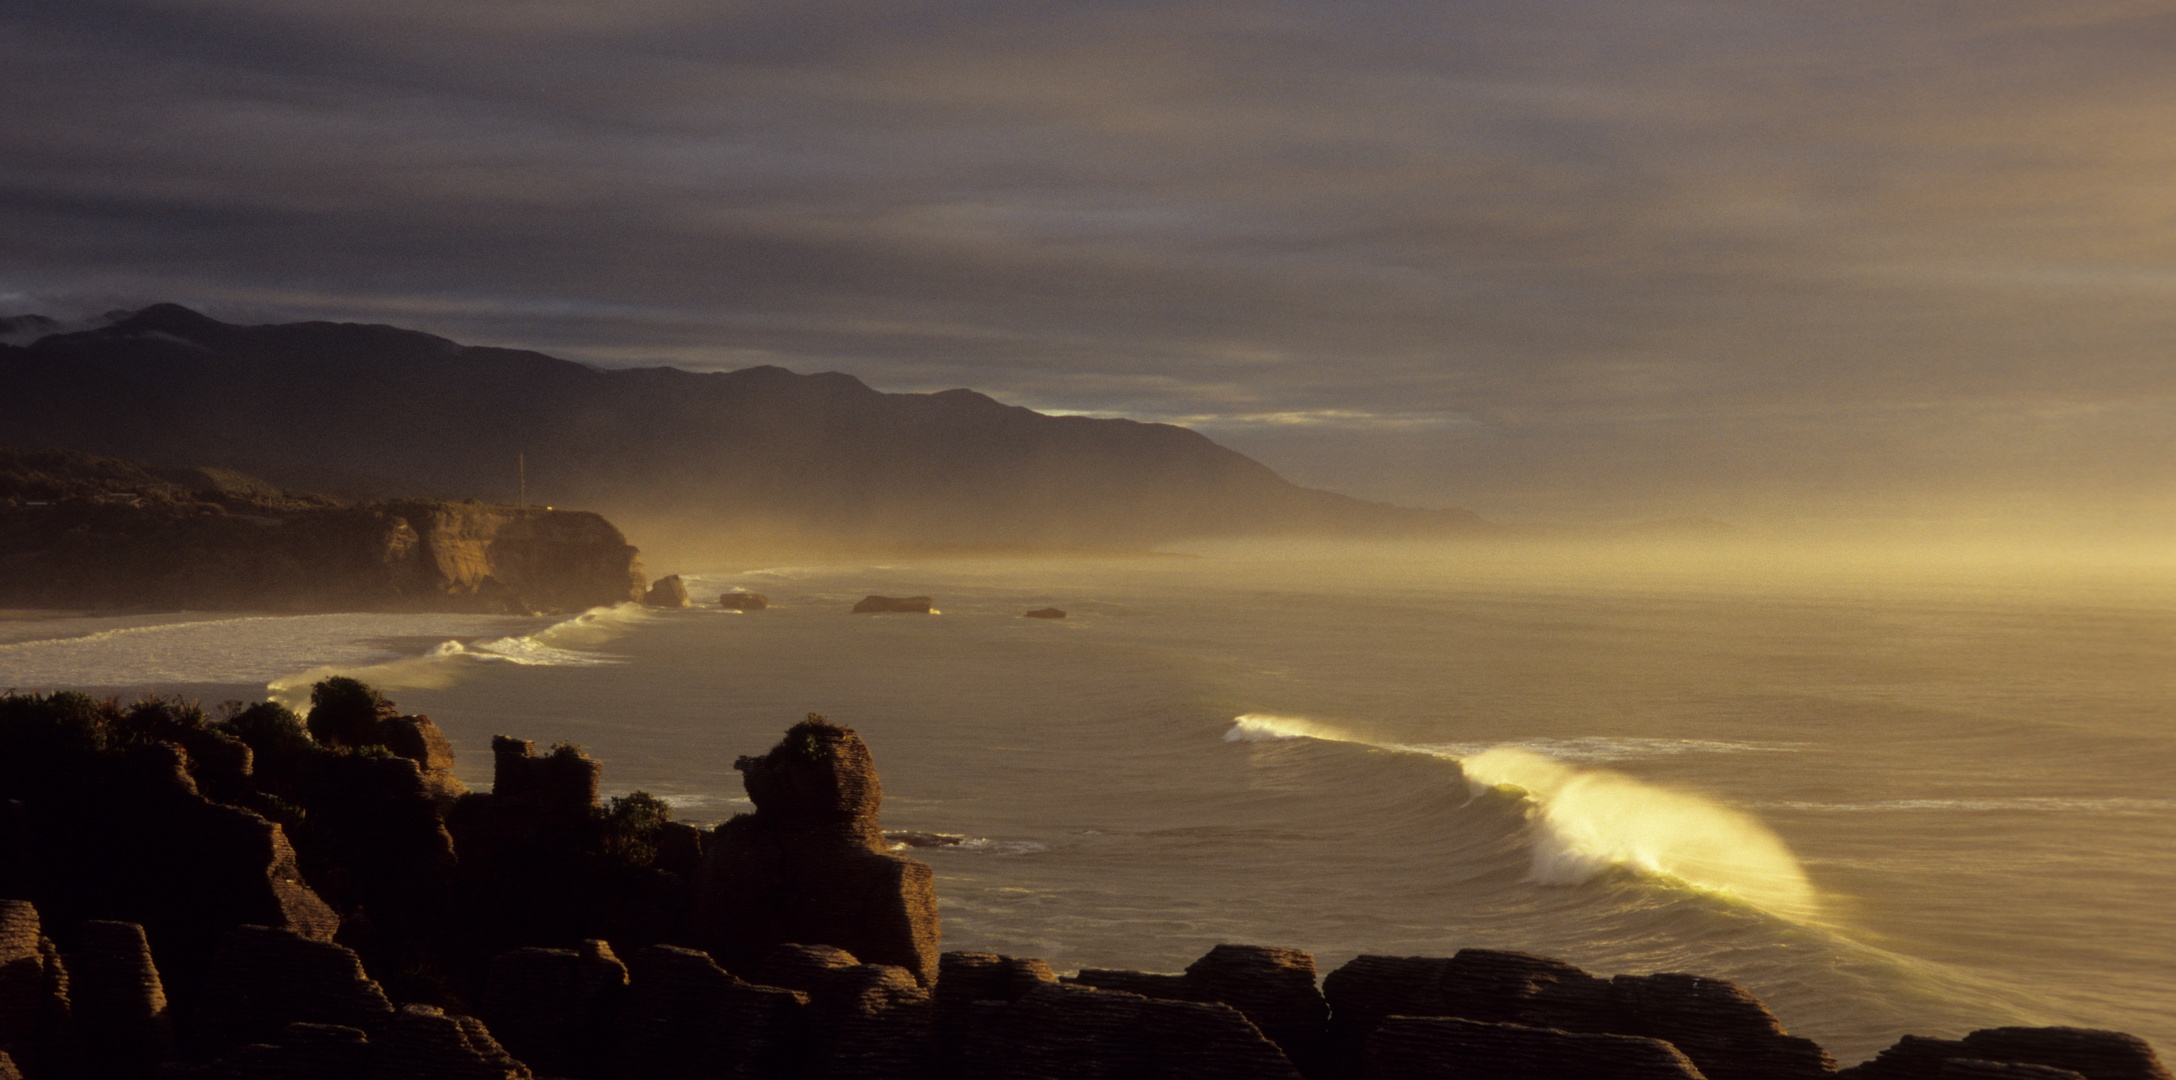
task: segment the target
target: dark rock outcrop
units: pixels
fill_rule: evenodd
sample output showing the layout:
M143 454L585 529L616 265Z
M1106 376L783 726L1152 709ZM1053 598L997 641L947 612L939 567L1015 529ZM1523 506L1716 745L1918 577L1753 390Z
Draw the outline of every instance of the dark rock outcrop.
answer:
M134 923L94 920L82 924L78 944L69 954L73 1018L84 1075L94 1077L132 1078L147 1075L157 1064L173 1057L175 1046L165 990L142 928Z
M71 1008L69 975L56 945L43 934L39 913L32 903L22 900L0 900L0 1055L10 1059L10 1068L24 1070L34 1077L53 1075L72 1063L67 1046Z
M782 988L757 986L732 976L701 951L673 946L650 946L632 956L628 997L618 1024L617 1076L632 1080L709 1080L713 1078L766 1078L794 1076L805 1054L808 995Z
M892 597L871 594L854 605L850 613L909 613L930 614L933 609L933 598L928 596Z
M1671 1042L1713 1080L1809 1080L1833 1074L1836 1063L1813 1042L1788 1035L1770 1012L1745 990L1725 981L1678 974L1597 978L1563 961L1516 952L1469 949L1447 959L1361 956L1327 977L1323 987L1333 1012L1330 1039L1333 1054L1349 1061L1381 1022L1390 1015L1458 1018L1584 1033L1635 1036Z
M1625 1019L1621 1031L1668 1041L1696 1063L1710 1080L1815 1080L1835 1073L1836 1062L1813 1041L1788 1035L1776 1017L1748 991L1726 981L1685 974L1665 973L1642 976L1620 975L1610 982L1611 995Z
M395 1010L378 983L367 974L354 951L337 944L307 938L290 931L260 926L243 926L226 935L213 959L190 1030L199 1052L211 1056L251 1043L275 1043L288 1025L299 1022L355 1028L375 1035L392 1017Z
M1935 1080L1955 1060L2069 1070L2093 1080L2169 1080L2170 1073L2145 1041L2121 1032L2065 1027L2006 1027L1977 1030L1956 1041L1907 1035L1872 1059L1838 1073L1839 1080Z
M1026 611L1024 617L1039 619L1065 619L1068 615L1064 610L1052 607L1048 607Z
M1223 1004L1152 999L1135 994L1063 983L1037 985L1010 1003L979 1001L972 1007L961 1046L959 1075L974 1080L1173 1080L1258 1078L1262 1080L1299 1080L1300 1073L1240 1012Z
M590 940L578 950L526 947L499 955L491 963L480 1013L507 1051L546 1075L603 1076L610 1072L613 1032L628 989L628 971L604 941Z
M534 742L496 735L491 742L494 758L493 798L501 804L519 803L536 815L547 817L579 816L596 804L603 765L569 744L558 744L543 756L536 755Z
M370 1080L531 1080L533 1074L527 1066L510 1056L492 1037L482 1021L466 1016L449 1016L435 1007L412 1004L401 1007L384 1027L383 1035L375 1038L371 1065L366 1075Z
M2088 1080L2083 1074L2066 1069L2035 1065L1997 1062L1966 1058L1956 1058L1945 1061L1936 1075L1937 1080Z
M1636 1036L1573 1033L1554 1029L1444 1017L1397 1017L1385 1020L1367 1039L1362 1076L1372 1080L1464 1080L1481 1077L1527 1080L1703 1080L1703 1075L1690 1059L1666 1042Z
M1186 969L1185 978L1203 1001L1221 1002L1240 1011L1295 1064L1311 1072L1323 1052L1329 1009L1317 985L1313 956L1297 949L1221 944Z
M722 608L746 611L767 609L769 602L768 598L763 594L744 591L734 591L721 594L718 602Z
M935 996L935 1053L941 1072L955 1072L977 1003L1000 1006L1009 1004L1039 986L1058 981L1045 961L973 952L949 952L942 954Z
M1064 981L1100 989L1132 993L1159 1000L1222 1004L1236 1009L1295 1065L1314 1073L1324 1058L1329 1008L1317 986L1313 957L1302 950L1222 944L1189 966L1183 975L1087 968Z
M49 696L11 695L0 698L0 797L19 802L20 877L0 889L33 902L50 925L71 928L90 918L115 918L138 923L157 946L168 993L179 1000L198 983L216 945L229 928L246 923L286 927L317 940L330 940L340 925L336 913L305 883L296 852L283 828L254 810L216 801L219 793L235 794L250 783L250 748L211 729L199 710L151 700L127 707L66 693ZM202 761L185 749L192 744L211 752Z
M761 984L802 992L808 996L811 1043L807 1056L808 1076L880 1080L918 1078L927 1072L932 1050L934 1007L932 994L904 969L889 965L861 964L849 953L833 947L784 944L775 948L758 970Z
M924 987L937 976L939 926L932 873L926 864L888 852L877 816L883 793L869 751L854 731L834 726L813 714L766 754L736 761L756 810L718 825L704 854L692 915L697 942L731 966L752 969L778 945L789 943L833 945L867 962L904 968Z
M690 596L685 584L679 575L669 575L653 582L641 599L644 606L663 608L684 608L690 606Z

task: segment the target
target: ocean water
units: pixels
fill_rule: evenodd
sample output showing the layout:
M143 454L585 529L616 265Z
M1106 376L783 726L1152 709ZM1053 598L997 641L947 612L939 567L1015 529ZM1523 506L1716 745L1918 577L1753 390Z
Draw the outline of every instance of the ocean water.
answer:
M1228 548L1142 558L783 566L688 575L699 600L736 587L769 594L769 611L601 609L567 620L458 616L170 616L0 623L0 687L303 701L311 681L335 670L360 676L447 730L471 786L489 785L491 735L577 742L606 763L605 787L663 795L683 819L712 822L749 808L732 765L811 711L858 730L873 748L885 785L885 827L949 835L959 843L913 851L936 869L946 946L1042 957L1061 970L1090 966L1176 970L1222 941L1307 948L1325 973L1356 954L1444 955L1471 946L1558 955L1600 974L1678 970L1735 979L1848 1065L1908 1033L1949 1036L1995 1024L2072 1024L2128 1030L2176 1050L2176 589L2167 567L1889 565L1855 559L1558 559L1482 549ZM851 616L847 608L865 593L934 595L938 615ZM1043 605L1068 610L1062 622L1020 617Z

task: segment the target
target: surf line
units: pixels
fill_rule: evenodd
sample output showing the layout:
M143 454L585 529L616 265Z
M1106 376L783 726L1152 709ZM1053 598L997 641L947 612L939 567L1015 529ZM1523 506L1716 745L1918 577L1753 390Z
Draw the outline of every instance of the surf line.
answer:
M650 616L638 603L593 608L530 633L464 643L458 640L445 640L422 654L366 663L321 665L275 679L266 685L268 698L297 711L306 706L314 683L336 675L354 676L380 689L443 689L452 685L463 668L474 663L509 663L521 666L543 667L612 665L626 662L624 657L591 651L587 648L618 636Z
M1386 751L1424 755L1456 762L1474 798L1498 791L1521 799L1531 829L1529 882L1561 886L1581 884L1617 867L1648 877L1675 879L1693 888L1734 898L1793 921L1811 922L1820 915L1819 895L1787 844L1754 816L1694 793L1653 784L1607 769L1569 764L1518 745L1497 745L1465 753L1365 740L1333 725L1302 718L1249 713L1238 717L1223 738L1235 742L1265 742L1300 739L1350 743Z

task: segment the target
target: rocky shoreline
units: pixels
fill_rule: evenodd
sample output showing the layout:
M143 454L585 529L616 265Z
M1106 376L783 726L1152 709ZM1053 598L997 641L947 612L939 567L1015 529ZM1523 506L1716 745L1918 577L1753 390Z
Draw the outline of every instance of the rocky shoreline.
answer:
M73 693L0 696L0 1078L370 1080L381 1078L900 1078L904 1080L1099 1078L1742 1080L2158 1080L2171 1076L2145 1042L2121 1033L2067 1028L1991 1028L1954 1040L1908 1036L1873 1060L1845 1069L1733 983L1681 973L1596 977L1558 960L1476 948L1445 958L1361 956L1320 978L1307 952L1269 946L1221 944L1179 974L1089 968L1061 978L1039 959L942 950L933 874L880 830L881 785L869 749L856 734L811 714L766 753L736 762L756 810L707 830L672 821L665 804L642 793L599 801L600 764L574 747L495 738L493 790L471 793L452 775L453 752L429 717L405 715L362 683L336 678L317 685L307 718L268 702L211 715L182 701L101 702Z

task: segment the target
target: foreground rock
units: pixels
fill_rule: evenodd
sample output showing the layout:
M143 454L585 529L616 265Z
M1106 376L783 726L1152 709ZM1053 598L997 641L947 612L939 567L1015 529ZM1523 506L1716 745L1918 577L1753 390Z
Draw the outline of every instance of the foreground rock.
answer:
M706 850L696 886L693 926L697 942L732 968L755 966L781 943L836 945L866 962L905 968L921 986L931 985L937 974L939 928L932 872L926 864L890 853L877 818L883 792L867 747L856 734L812 714L767 754L736 761L756 813L740 815L719 826Z
M1708 1080L1811 1080L1833 1074L1836 1062L1811 1041L1791 1036L1756 998L1730 982L1680 974L1598 978L1562 961L1510 951L1467 949L1450 958L1360 956L1324 979L1324 991L1334 1018L1328 1035L1334 1055L1350 1058L1362 1051L1375 1033L1391 1016L1449 1017L1573 1033L1633 1036L1668 1043L1691 1060Z
M2015 1077L2021 1080L2044 1080L2074 1074L2093 1080L2169 1080L2170 1074L2145 1041L2121 1032L2061 1027L2035 1028L2007 1027L1977 1030L1956 1041L1907 1035L1873 1059L1838 1073L1840 1080L1943 1080L1961 1077Z
M919 596L899 598L871 594L855 604L850 613L914 613L927 614L933 611L933 597Z

